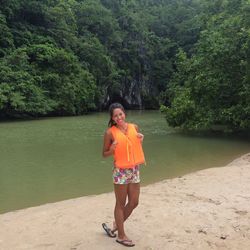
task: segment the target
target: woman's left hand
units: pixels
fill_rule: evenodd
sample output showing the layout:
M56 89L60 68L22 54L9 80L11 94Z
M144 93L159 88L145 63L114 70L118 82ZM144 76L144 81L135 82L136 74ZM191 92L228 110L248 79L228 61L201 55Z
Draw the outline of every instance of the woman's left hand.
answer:
M141 142L143 142L144 136L142 133L137 133L137 137L139 138Z

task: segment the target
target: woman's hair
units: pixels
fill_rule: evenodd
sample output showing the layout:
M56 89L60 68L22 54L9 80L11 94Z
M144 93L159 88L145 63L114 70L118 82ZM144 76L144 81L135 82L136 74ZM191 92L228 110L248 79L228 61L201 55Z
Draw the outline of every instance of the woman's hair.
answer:
M110 127L114 126L112 125L116 125L116 124L113 120L112 118L114 109L120 108L118 109L121 109L125 114L125 110L123 106L119 103L112 103L109 108L110 118L108 125Z

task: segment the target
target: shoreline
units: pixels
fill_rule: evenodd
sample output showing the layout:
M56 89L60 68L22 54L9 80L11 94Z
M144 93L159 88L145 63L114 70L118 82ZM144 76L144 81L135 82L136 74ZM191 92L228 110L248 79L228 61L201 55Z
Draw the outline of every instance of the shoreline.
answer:
M125 228L128 235L137 245L132 249L168 249L172 250L187 249L193 250L200 249L234 249L246 250L250 247L250 152L235 160L223 167L205 169L175 178L169 179L142 187L139 205L125 224ZM100 225L104 222L112 223L113 217L113 209L115 201L114 192L104 194L87 196L9 212L0 215L0 250L43 249L59 250L72 249L125 249L116 243L114 239L107 237Z

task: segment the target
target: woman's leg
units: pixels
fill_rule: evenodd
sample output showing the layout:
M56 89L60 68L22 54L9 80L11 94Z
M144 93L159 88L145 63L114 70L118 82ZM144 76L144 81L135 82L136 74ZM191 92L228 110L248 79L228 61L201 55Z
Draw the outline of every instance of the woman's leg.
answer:
M125 207L124 214L124 221L130 216L132 212L138 205L139 201L140 187L140 183L132 183L128 184L128 202Z
M127 186L127 192L126 197L128 194L128 202L124 208L123 221L124 222L125 222L127 218L131 215L132 211L137 207L139 201L140 187L140 183L131 183L127 185L121 185L123 186ZM119 227L115 224L117 223L115 221L113 224L113 230L111 231L115 232L118 228ZM126 203L126 199L125 197L125 201Z
M114 184L114 188L116 200L116 203L114 213L115 221L118 232L118 238L121 239L127 238L126 237L124 230L124 214L125 210L126 198L128 194L128 185L126 184Z

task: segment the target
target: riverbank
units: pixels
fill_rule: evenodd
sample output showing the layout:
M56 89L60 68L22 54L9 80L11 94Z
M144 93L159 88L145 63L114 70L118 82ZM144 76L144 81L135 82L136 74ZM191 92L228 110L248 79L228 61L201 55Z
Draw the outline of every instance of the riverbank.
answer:
M245 250L249 249L250 241L250 153L237 159L224 167L203 170L177 178L165 180L142 188L141 193L140 205L127 221L126 226L128 236L133 239L136 245L133 249L167 249L171 250L188 249L220 249ZM114 193L109 193L100 195L83 197L21 210L0 215L0 250L42 249L59 250L69 249L73 250L78 249L86 250L91 249L124 249L125 247L118 245L115 240L106 236L101 227L101 222L111 222L112 218L114 202Z

